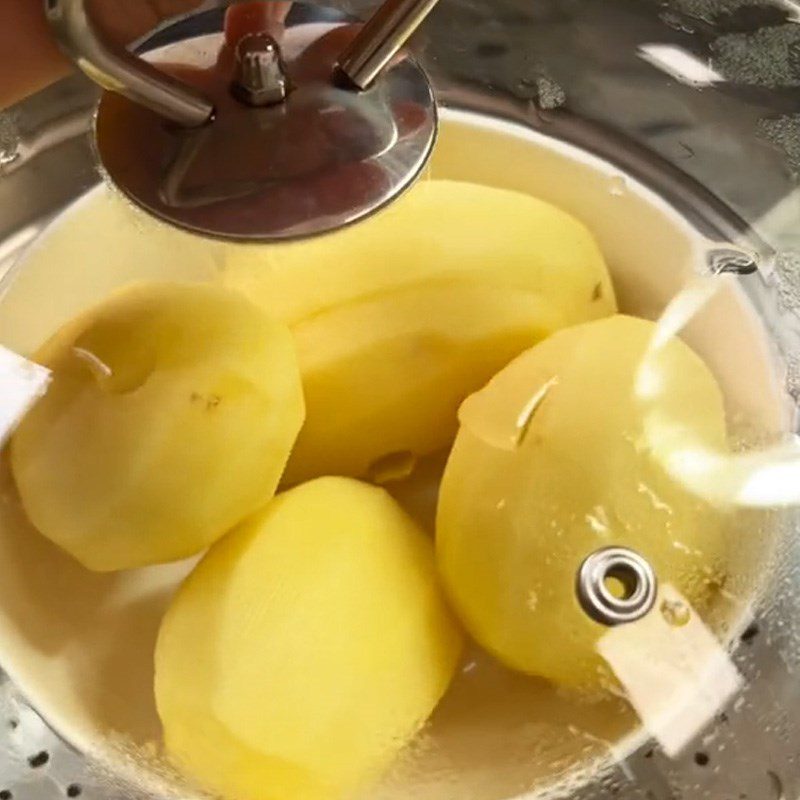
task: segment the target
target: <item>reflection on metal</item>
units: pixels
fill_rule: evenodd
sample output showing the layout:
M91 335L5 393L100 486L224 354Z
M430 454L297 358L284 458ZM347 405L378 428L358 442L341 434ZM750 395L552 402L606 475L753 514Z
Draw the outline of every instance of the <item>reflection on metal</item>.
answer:
M623 547L607 547L596 551L586 558L579 569L576 582L576 591L582 608L594 620L604 625L613 626L634 622L642 618L652 609L656 596L657 580L655 574L647 560L633 550ZM611 583L616 583L620 590L616 592L611 589Z
M235 54L229 52L222 33L178 41L150 54L153 60L176 65L181 78L199 85L213 100L216 114L211 125L187 130L166 124L158 115L112 92L103 96L96 119L97 149L109 177L135 202L171 224L210 236L251 241L281 240L319 234L355 222L384 206L413 183L429 158L436 132L437 116L432 89L419 65L407 58L394 62L371 88L361 93L335 85L331 79L336 58L353 33L347 24L321 26L302 22L292 26L290 17L278 41L265 36L247 37L240 53L237 98L245 91L253 104L272 103L259 108L238 101L230 91Z
M46 0L47 16L59 42L64 50L91 79L108 89L119 92L132 100L185 127L196 127L206 124L213 115L213 104L198 90L164 73L120 47L114 45L103 37L86 9L84 0Z
M380 73L390 62L435 6L438 0L385 0L343 52L338 62L338 70L345 75L350 83L362 90L368 88Z
M266 33L252 33L241 38L236 47L236 71L232 86L233 95L250 106L266 106L282 102L286 97L289 87L285 69L278 44L273 37Z
M80 109L63 116L54 124L50 124L37 130L29 131L15 139L13 143L13 150L8 151L4 159L0 149L0 175L8 175L25 165L31 159L44 152L87 132L91 129L91 109Z
M98 150L108 174L130 198L169 223L211 236L250 240L275 240L313 235L345 226L381 208L414 182L428 158L435 138L437 118L431 86L420 67L397 52L435 4L437 0L388 0L356 34L344 27L321 35L318 27L298 45L299 23L292 32L278 25L280 41L263 31L243 36L232 55L221 34L216 44L217 63L187 70L187 40L162 48L161 59L171 66L162 70L105 40L81 0L46 0L48 18L62 46L91 79L132 103L106 97L99 108L97 124ZM293 57L285 64L280 50L290 43ZM212 134L192 132L208 126ZM179 125L170 129L164 119ZM156 115L143 114L140 106Z
M678 46L652 43L647 43L639 46L638 53L641 58L679 81L689 86L698 87L711 86L724 80L723 76L709 66L707 62L699 58L687 50Z

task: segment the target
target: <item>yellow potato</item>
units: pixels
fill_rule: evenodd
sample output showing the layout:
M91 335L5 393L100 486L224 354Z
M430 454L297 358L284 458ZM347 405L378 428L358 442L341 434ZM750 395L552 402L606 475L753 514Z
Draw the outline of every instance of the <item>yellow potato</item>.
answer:
M294 332L308 415L283 477L287 485L325 474L366 476L375 462L392 453L408 453L416 458L436 451L450 444L457 428L457 410L461 401L508 361L552 330L559 310L546 306L540 296L510 290L473 286L402 290L372 301L339 308L295 326Z
M443 477L437 516L437 558L445 586L465 626L478 641L510 667L572 686L596 687L607 674L593 646L606 629L589 618L579 606L575 591L576 574L584 558L601 547L619 545L633 548L649 560L661 581L675 584L698 609L706 608L716 587L724 581L726 561L725 514L695 496L668 474L663 458L678 448L698 446L720 452L727 446L722 394L706 365L678 338L651 350L655 324L623 315L563 330L517 358L479 392L466 400L459 413L461 427Z
M554 206L523 193L457 181L437 180L420 182L409 193L374 217L331 235L288 244L239 246L228 248L222 276L223 282L243 292L278 318L292 325L327 310L413 286L444 283L514 289L537 294L558 310L566 325L613 313L615 306L613 289L601 253L591 233L578 220Z
M561 327L614 313L614 293L601 255L591 235L578 221L553 206L523 194L465 183L434 181L421 184L393 208L364 223L331 236L290 245L233 249L224 279L289 323L296 340L308 411L307 420L285 475L287 485L325 474L368 475L372 465L398 453L419 458L449 445L457 427L455 412L460 401L522 350Z
M206 790L237 800L322 800L341 797L368 783L424 723L449 683L460 654L461 635L439 593L431 543L384 490L344 478L322 478L278 495L268 506L213 547L178 592L162 624L156 651L155 693L168 752L189 777Z
M118 294L61 329L43 348L36 358L54 371L50 391L23 420L11 442L11 466L28 518L41 532L92 570L108 571L177 559L198 552L272 497L303 419L304 407L295 353L289 331L247 300L231 292L205 285L144 284Z

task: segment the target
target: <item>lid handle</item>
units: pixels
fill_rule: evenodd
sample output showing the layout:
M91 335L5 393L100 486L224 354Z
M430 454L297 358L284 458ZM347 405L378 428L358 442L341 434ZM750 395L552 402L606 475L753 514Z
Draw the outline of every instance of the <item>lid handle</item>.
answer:
M47 17L61 46L89 77L106 88L117 92L184 127L191 128L202 126L213 118L214 105L202 92L165 73L121 47L105 39L86 8L84 0L45 0ZM439 0L384 0L338 59L337 69L356 89L367 89L436 5ZM251 72L265 69L271 63L277 68L279 55L265 51L252 58ZM267 92L269 102L274 102L276 94L285 93L286 85L280 85L276 90ZM245 102L263 103L262 92L254 92L252 99L248 93Z
M47 17L61 46L79 67L93 80L106 88L117 92L184 127L192 128L204 125L214 116L214 106L202 92L165 73L121 47L106 40L87 11L84 0L45 0Z
M361 90L367 89L434 8L439 0L385 0L365 23L363 27L342 54L338 62L338 70L356 87Z

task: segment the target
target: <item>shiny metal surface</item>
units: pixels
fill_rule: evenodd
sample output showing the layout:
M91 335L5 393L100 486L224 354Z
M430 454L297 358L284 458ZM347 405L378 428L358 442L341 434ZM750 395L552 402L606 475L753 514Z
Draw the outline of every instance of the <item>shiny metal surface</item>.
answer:
M264 106L282 102L288 93L289 85L285 67L283 63L278 43L268 33L253 33L245 36L237 43L235 56L236 68L232 86L232 90L236 98L252 106Z
M643 617L652 609L657 594L657 579L652 567L646 559L631 549L623 547L606 547L592 553L583 561L576 577L576 592L582 608L594 621L610 626L633 622ZM609 587L611 580L620 587L620 594L612 592Z
M106 41L82 0L47 0L47 16L62 46L88 76L108 90L148 109L155 119L108 98L100 106L96 128L99 153L111 178L138 204L175 225L212 236L250 240L286 239L318 234L347 225L379 209L410 185L423 167L435 139L436 115L432 92L423 71L407 57L390 62L435 4L436 0L386 0L361 30L316 44L314 34L306 35L294 64L284 63L279 42L266 32L250 32L236 46L232 67L224 41L218 42L217 81L190 70L177 74L190 44L175 45L158 56L171 64L163 69ZM221 85L226 83L233 98L249 107L264 109L259 117L231 105ZM109 116L123 117L131 129L123 131ZM241 154L241 140L250 141L251 151ZM161 124L159 118L178 124L178 131ZM331 53L331 48L344 48L341 57ZM234 165L233 153L244 158ZM268 112L265 107L285 104Z
M314 235L339 228L373 213L410 186L425 165L435 138L437 119L433 92L422 69L408 56L391 65L369 90L359 93L335 85L331 79L336 58L355 32L340 14L336 25L328 12L324 27L303 21L293 25L291 12L279 40L285 63L284 87L292 87L283 103L255 109L234 99L230 90L235 58L219 33L169 44L146 57L170 64L170 69L213 99L216 111L213 123L196 130L181 129L164 122L159 115L114 93L106 93L99 107L96 123L97 148L108 176L135 202L172 224L210 236L248 240L281 240Z
M167 119L186 127L198 127L208 122L213 113L213 105L201 92L164 73L120 47L106 40L94 22L83 0L46 0L47 16L58 40L64 50L90 78L109 90L119 92L137 103L141 103Z
M380 73L390 62L435 6L438 0L385 0L365 24L357 36L347 47L339 59L338 68L352 84L362 90L368 88Z

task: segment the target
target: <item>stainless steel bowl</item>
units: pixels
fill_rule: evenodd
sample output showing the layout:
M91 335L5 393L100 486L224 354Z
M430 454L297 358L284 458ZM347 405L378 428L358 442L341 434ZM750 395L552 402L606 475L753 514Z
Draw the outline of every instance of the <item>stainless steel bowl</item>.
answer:
M800 112L800 7L790 0L605 0L445 0L414 39L414 50L431 78L441 107L466 110L521 125L605 159L621 173L651 189L716 246L710 268L734 273L769 335L792 413L800 397ZM632 753L610 750L602 766L562 790L574 798L791 800L800 796L800 681L800 553L797 512L789 507L771 518L782 539L765 590L746 611L730 655L744 680L738 692L678 756L667 756L654 741L645 741ZM89 80L75 74L0 115L0 270L5 271L0 294L13 282L15 260L57 214L101 180L89 136L98 93ZM113 779L46 726L48 708L32 709L9 679L0 685L0 800L58 797L150 796L149 790ZM142 47L153 47L219 27L221 3L206 3L202 13L158 30ZM475 790L478 800L525 794L505 788ZM342 11L365 17L369 4L339 3Z

